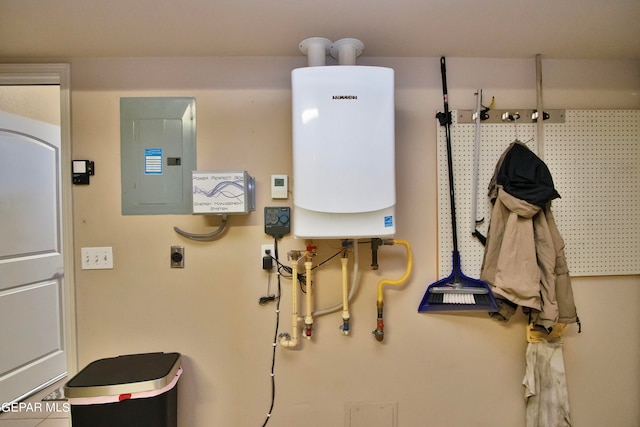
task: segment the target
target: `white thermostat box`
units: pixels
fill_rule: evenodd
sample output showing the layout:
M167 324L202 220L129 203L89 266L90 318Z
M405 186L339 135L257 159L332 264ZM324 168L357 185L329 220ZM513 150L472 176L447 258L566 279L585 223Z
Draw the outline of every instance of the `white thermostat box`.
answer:
M271 175L271 199L288 199L288 175Z
M214 172L200 171L192 171L193 189L193 214L217 214L221 215L230 214L246 214L255 209L255 179L245 171Z

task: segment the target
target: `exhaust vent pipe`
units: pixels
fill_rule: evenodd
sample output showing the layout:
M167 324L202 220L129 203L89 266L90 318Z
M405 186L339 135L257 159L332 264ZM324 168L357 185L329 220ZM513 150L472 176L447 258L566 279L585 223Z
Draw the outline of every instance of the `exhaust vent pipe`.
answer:
M350 38L344 38L333 43L328 39L321 37L311 37L300 42L299 47L300 51L307 56L309 67L322 66L326 65L326 56L330 53L333 58L337 59L339 65L356 65L356 58L360 56L364 50L364 43L358 39Z
M332 57L338 60L338 65L356 65L356 58L362 54L364 49L364 43L358 39L350 38L345 38L337 41L332 44L330 50Z
M308 38L299 43L299 50L308 57L308 67L323 66L326 64L326 57L329 53L332 43L330 40L320 37L311 37L313 38Z

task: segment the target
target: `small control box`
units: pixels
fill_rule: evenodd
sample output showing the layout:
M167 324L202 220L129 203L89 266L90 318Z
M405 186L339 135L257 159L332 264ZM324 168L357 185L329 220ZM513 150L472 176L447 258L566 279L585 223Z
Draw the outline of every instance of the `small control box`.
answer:
M271 175L271 199L288 199L288 175Z
M265 231L264 233L278 238L290 233L290 207L265 207L264 209Z
M83 160L72 160L72 183L78 185L90 185L90 176L94 175L95 166L93 161Z

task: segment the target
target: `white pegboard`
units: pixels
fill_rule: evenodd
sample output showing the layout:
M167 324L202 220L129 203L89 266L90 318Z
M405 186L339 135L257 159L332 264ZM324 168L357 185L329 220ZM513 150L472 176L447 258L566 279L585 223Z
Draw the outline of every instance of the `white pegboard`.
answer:
M544 159L552 174L555 186L562 198L553 201L552 208L559 230L565 241L565 249L571 274L577 276L640 274L640 131L640 110L574 111L567 110L564 124L545 124ZM472 227L474 124L457 124L454 111L451 133L459 247L463 272L470 277L479 278L484 249L480 242L471 235ZM490 218L490 203L487 196L488 185L498 159L511 142L517 139L526 143L531 150L537 152L536 124L482 124L478 190L478 218L484 218L485 222L477 227L486 236ZM448 184L445 129L438 125L438 166L439 276L444 277L451 273L452 236Z

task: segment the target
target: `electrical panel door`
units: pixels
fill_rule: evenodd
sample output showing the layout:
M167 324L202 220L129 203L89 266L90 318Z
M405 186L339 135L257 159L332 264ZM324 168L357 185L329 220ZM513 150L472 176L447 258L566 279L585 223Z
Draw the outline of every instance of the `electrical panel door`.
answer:
M122 187L122 214L127 215L164 214L192 214L192 185L191 174L196 168L196 142L195 99L190 97L162 97L160 98L121 98L121 165Z

